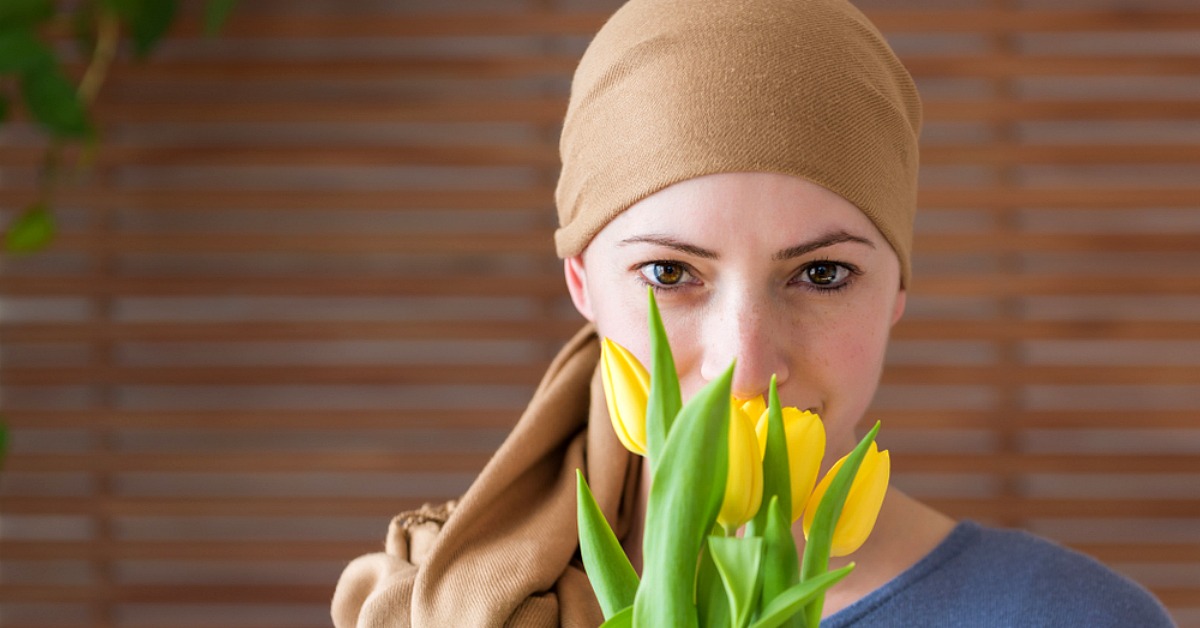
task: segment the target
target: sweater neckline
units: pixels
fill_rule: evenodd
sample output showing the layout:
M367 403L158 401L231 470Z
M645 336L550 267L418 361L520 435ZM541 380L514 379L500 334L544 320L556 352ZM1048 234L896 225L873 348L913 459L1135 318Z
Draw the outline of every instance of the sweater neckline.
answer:
M959 555L978 540L982 532L982 526L968 519L957 523L950 533L930 552L894 578L865 596L822 621L823 628L834 628L849 626L935 571L945 563Z

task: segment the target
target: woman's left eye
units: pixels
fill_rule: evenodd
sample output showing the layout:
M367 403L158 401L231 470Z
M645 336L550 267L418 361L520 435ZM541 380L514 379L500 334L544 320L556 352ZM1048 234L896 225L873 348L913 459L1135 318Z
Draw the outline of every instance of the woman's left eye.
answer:
M815 288L824 289L833 289L841 287L849 280L855 271L845 264L827 261L815 261L802 268L798 276L798 282L810 284Z

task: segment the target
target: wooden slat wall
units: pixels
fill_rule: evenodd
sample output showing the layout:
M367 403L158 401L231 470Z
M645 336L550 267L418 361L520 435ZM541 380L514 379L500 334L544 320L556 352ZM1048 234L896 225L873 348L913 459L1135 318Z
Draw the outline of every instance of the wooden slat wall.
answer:
M148 64L115 67L97 110L106 136L94 171L63 191L57 203L63 228L52 251L5 262L0 278L0 402L13 431L12 454L0 475L0 622L5 626L325 626L332 585L347 559L380 548L389 516L402 509L459 495L501 440L560 342L577 327L550 244L557 133L573 63L616 1L245 0L220 40L203 40L192 17ZM900 3L872 0L861 4L885 31L920 83L927 105L915 283L873 414L885 422L884 443L896 453L897 483L955 516L1027 528L1091 553L1157 592L1183 626L1200 626L1200 25L1200 9L1191 0L927 0ZM19 120L0 136L0 206L7 216L30 198L41 141Z

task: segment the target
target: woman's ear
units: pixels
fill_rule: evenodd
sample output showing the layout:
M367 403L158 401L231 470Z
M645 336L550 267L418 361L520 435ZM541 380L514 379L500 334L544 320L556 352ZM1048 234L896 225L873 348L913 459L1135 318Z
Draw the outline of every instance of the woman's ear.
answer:
M906 304L906 290L902 287L898 293L897 297L894 304L894 309L891 322L893 326L900 320L905 310Z
M564 271L567 286L573 302L576 308L583 317L589 321L594 322L594 317L587 289L587 279L582 254L564 259Z

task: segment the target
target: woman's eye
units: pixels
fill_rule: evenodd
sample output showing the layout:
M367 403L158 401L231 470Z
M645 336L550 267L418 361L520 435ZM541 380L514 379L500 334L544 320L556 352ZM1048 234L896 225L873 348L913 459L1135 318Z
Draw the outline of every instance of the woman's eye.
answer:
M672 262L652 262L644 265L638 270L645 280L656 286L674 286L684 283L689 274L685 267L681 264Z
M850 278L852 271L849 267L839 263L821 261L810 264L801 271L801 281L822 288L833 288L842 285Z

